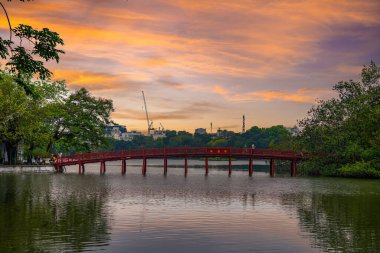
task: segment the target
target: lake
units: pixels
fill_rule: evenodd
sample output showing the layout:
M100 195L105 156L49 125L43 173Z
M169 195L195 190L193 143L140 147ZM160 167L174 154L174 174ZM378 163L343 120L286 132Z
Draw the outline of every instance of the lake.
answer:
M147 176L142 177L140 161L128 161L126 176L120 175L121 166L118 162L108 163L106 175L100 177L98 164L86 165L86 175L78 175L78 167L68 167L64 174L32 173L0 173L0 252L79 252L92 251L117 252L281 252L380 252L380 181L330 178L290 178L289 170L269 178L268 167L265 163L255 164L253 178L248 177L247 161L234 161L232 177L228 177L227 161L211 161L209 177L204 176L203 161L190 160L188 175L184 177L183 160L169 160L168 176L163 176L162 160L149 160Z

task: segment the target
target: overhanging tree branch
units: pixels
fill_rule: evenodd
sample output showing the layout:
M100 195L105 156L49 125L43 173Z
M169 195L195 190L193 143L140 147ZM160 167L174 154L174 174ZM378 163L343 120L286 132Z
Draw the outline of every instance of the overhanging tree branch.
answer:
M10 35L10 41L12 41L12 28L10 20L7 12L3 4L0 2L0 4L2 8L3 9L7 19L9 27Z

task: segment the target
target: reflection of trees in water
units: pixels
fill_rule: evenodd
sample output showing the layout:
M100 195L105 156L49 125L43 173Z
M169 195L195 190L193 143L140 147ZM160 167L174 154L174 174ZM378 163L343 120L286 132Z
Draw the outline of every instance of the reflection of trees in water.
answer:
M90 245L106 245L110 238L107 214L105 210L106 193L104 185L99 181L97 187L102 189L91 189L87 192L82 190L87 186L78 182L78 188L65 189L63 184L59 186L54 186L51 181L52 179L51 175L0 175L0 252L27 252L64 251L68 250L79 251ZM73 177L73 180L80 180ZM58 191L56 187L61 187Z
M281 197L283 206L295 205L302 230L310 233L313 247L320 248L325 251L340 252L376 252L380 250L380 196L372 194L363 195L326 194L318 193L311 194L285 194Z

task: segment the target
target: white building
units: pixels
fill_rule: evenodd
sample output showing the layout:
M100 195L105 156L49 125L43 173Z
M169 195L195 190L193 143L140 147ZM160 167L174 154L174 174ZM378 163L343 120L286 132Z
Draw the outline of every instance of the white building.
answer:
M144 135L140 132L134 131L131 132L128 132L122 133L122 135L121 139L125 141L132 141L135 137Z
M161 130L155 130L153 134L149 135L155 140L156 140L160 138L165 138L166 136L165 132Z
M107 125L105 129L105 135L108 137L110 137L117 140L122 140L122 138L123 134L127 132L127 128L125 126L119 125L112 123L108 125Z

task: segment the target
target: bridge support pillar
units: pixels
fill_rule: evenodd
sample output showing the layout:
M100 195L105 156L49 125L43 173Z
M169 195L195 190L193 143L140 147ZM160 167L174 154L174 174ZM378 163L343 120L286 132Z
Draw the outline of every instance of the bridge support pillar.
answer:
M232 173L232 164L231 157L229 157L229 169L228 176L230 177Z
M209 171L208 164L208 157L206 157L205 160L205 176L208 176Z
M253 173L253 165L252 158L250 158L249 161L249 176L252 177Z
M122 165L121 174L124 175L126 174L126 161L124 158L122 161Z
M79 174L82 175L84 174L85 170L84 164L82 163L80 163L79 166Z
M270 177L274 177L274 159L270 159Z
M103 175L105 174L106 170L106 166L105 161L101 161L100 164L100 174Z
M142 175L145 176L146 175L147 167L147 158L144 158L143 160L142 171Z
M296 176L296 160L292 160L291 169L291 176L294 177Z
M188 161L186 156L185 158L185 162L184 160L185 164L185 173L184 171L185 178L187 176L188 172Z
M165 156L164 161L164 174L166 177L167 173L167 159Z
M64 169L63 171L63 166L56 164L55 166L56 172L61 173L63 173Z

